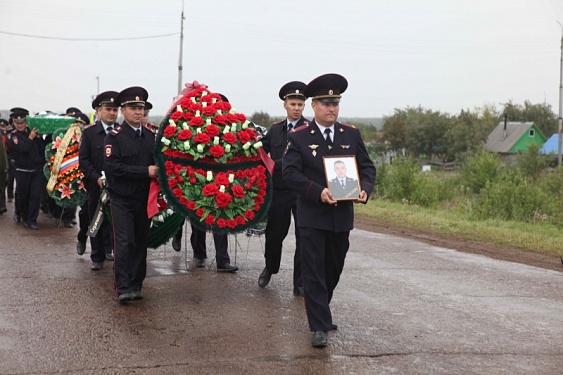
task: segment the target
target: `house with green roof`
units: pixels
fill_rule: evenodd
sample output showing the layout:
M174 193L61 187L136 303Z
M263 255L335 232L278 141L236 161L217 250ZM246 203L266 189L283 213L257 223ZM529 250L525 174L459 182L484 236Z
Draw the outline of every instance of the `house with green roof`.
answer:
M547 139L539 129L533 122L500 122L489 135L486 142L485 147L487 151L497 153L502 158L510 158L510 156L527 151L530 144L535 143L541 147Z

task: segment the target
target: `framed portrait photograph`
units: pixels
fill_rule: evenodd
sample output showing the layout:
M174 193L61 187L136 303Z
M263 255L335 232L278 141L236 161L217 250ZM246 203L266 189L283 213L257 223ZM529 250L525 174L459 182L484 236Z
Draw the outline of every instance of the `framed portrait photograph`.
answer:
M327 156L323 157L323 161L326 180L326 185L335 200L357 200L360 196L360 191L359 177L355 155L339 155L337 156Z

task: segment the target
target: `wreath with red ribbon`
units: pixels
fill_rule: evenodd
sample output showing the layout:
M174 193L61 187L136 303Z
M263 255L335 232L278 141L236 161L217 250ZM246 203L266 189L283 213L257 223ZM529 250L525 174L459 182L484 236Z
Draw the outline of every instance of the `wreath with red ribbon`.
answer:
M265 166L269 159L262 149L255 130L243 114L236 112L227 101L223 101L221 95L211 92L206 86L195 83L193 90L185 92L178 97L159 128L156 141L155 159L159 168L159 181L160 187L173 209L187 217L193 225L203 230L210 230L221 233L236 233L262 221L266 217L272 194L271 172Z

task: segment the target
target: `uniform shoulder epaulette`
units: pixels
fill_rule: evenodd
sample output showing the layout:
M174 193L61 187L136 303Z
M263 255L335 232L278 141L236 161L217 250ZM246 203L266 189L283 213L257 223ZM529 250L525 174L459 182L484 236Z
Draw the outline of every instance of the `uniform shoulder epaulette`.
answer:
M354 125L342 123L341 124L342 126L355 129L359 129Z
M305 121L301 126L292 129L291 132L292 133L298 132L309 128L310 124L309 122Z
M280 121L279 121L272 124L271 127L277 126L282 124L285 123L285 119Z
M121 132L122 128L122 127L118 125L119 126L115 126L108 134L114 136L115 136Z
M97 124L95 123L87 125L84 127L84 130L86 130L95 126Z

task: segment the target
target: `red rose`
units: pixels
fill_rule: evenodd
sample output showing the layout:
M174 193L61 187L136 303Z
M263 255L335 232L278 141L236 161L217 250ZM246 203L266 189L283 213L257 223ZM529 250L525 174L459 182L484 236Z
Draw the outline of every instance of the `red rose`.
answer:
M237 198L242 198L245 196L245 192L243 188L239 185L234 185L231 190L232 190L233 195Z
M170 115L170 119L174 121L176 121L182 118L183 114L183 112L176 111Z
M171 189L175 188L178 184L178 181L174 178L172 178L168 180L168 185Z
M190 120L189 125L192 126L197 127L203 125L204 122L202 118L200 117L194 117Z
M256 203L255 202L253 209L254 211L258 212L260 209L260 204Z
M254 176L254 172L250 169L246 169L245 172L246 177L249 177L250 178Z
M244 225L246 222L246 220L243 216L239 215L235 218L235 220L238 225Z
M267 183L265 181L261 180L257 182L257 184L259 188L264 189L268 188L267 187Z
M219 158L225 154L225 152L224 148L220 145L215 145L210 147L209 151L212 156L216 158Z
M220 129L215 125L207 125L209 126L205 127L204 132L210 136L211 138L220 134Z
M234 134L230 132L227 133L221 137L224 141L230 144L233 144L237 142L238 140L235 134Z
M190 121L194 116L192 112L185 112L183 115L183 119L187 121Z
M223 218L221 218L217 220L216 223L219 228L223 228L227 225L227 221Z
M171 126L167 126L164 130L163 134L164 136L164 137L168 138L173 137L176 131L177 127Z
M196 206L195 202L191 201L187 201L186 206L189 210L194 210Z
M179 198L180 203L184 205L187 205L188 200L183 196Z
M205 186L202 191L203 195L207 197L216 195L219 191L216 184L209 184Z
M185 180L181 175L177 175L176 177L178 181L178 183L183 183Z
M236 221L232 219L228 219L227 221L227 225L229 228L234 229L237 225Z
M173 191L173 195L178 198L182 197L183 195L183 191L179 188L174 188Z
M204 209L202 208L198 208L195 212L198 217L202 217L203 213L204 213Z
M227 119L226 115L219 115L215 117L214 117L212 121L212 123L220 125L226 125L227 123Z
M262 204L264 203L264 199L263 197L258 195L258 196L255 197L255 203Z
M175 173L171 170L166 170L166 175L167 177L172 175Z
M254 219L254 216L255 218L254 212L250 211L251 210L246 210L244 214L247 220L249 220L249 221Z
M219 192L215 197L215 200L219 209L225 209L228 207L232 200L232 196L231 195L227 193L223 193Z
M220 108L222 111L226 111L226 112L230 111L232 107L229 102L220 102Z
M266 190L262 190L264 189L258 191L258 195L264 197L267 195L266 192Z
M180 132L177 137L178 140L180 141L184 141L189 139L192 137L192 133L190 130L186 129L181 131Z
M237 133L238 137L243 145L250 141L251 138L249 133L245 130L242 130Z
M245 115L241 113L237 113L236 115L239 122L242 123L246 122L246 117Z
M216 111L216 108L212 105L208 105L208 106L203 108L201 112L202 112L203 115L209 117L213 115Z
M213 215L211 214L209 214L204 220L206 224L211 226L212 225L214 224L215 219Z
M165 168L168 169L172 169L174 167L174 163L172 161L168 160L165 163Z
M195 176L192 175L190 178L190 184L196 184L197 180L196 180Z
M202 108L203 108L201 104L192 102L190 102L190 104L188 106L189 111L193 112L200 111L201 113Z
M230 113L226 115L227 119L228 124L235 123L238 121L238 118L235 113L234 115Z
M203 144L208 144L210 140L210 136L204 133L199 133L195 136L194 140L195 142Z
M222 172L218 173L214 181L216 185L221 186L219 185L223 185L226 187L230 186L230 182L226 174Z
M235 172L235 176L239 179L242 179L246 177L246 174L244 170L238 170Z

